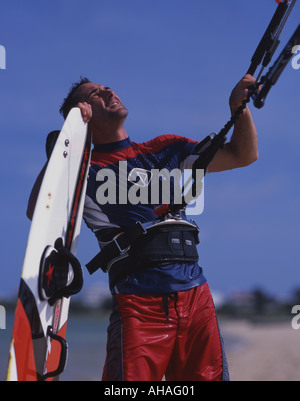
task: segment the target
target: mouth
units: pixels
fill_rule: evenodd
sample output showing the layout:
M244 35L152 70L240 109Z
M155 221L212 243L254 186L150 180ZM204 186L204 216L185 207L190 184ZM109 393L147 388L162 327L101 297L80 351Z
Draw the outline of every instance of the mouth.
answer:
M109 103L108 107L111 108L116 108L120 106L120 102L117 100L113 100L113 101Z

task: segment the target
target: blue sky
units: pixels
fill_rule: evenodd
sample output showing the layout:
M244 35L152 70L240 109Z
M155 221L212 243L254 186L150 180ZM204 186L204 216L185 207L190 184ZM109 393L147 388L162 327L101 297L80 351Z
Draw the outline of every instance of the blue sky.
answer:
M63 122L58 110L71 84L82 75L111 87L116 91L129 110L126 128L132 140L140 142L165 133L172 133L200 140L213 131L219 132L230 116L228 101L231 90L248 69L251 57L276 7L275 0L237 0L202 2L198 0L132 0L111 2L99 0L56 0L46 3L31 0L6 2L0 16L0 45L5 46L7 59L6 70L0 70L1 144L0 175L1 189L1 257L0 294L9 295L17 291L30 225L25 215L27 200L34 181L45 160L45 137L49 131L60 128ZM201 229L200 262L213 289L226 293L260 287L273 294L283 295L300 286L299 261L300 194L299 179L300 133L299 112L300 70L295 70L289 65L278 83L269 96L265 108L259 111L251 107L259 135L260 159L248 168L208 175L205 182L205 211L196 220ZM96 242L89 231L83 226L78 255L83 265L89 261L98 250ZM282 37L281 50L299 23L300 5L297 4ZM100 273L91 278L85 271L86 286L98 280L105 281L106 277Z

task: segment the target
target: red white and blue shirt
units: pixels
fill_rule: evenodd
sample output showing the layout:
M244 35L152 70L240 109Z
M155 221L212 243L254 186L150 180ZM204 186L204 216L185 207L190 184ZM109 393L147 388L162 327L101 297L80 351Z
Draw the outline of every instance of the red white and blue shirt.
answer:
M107 144L95 145L92 154L84 213L84 219L87 225L95 233L105 232L109 229L114 230L131 227L138 221L142 223L152 221L157 217L152 209L158 204L151 204L150 184L152 171L165 169L170 172L176 169L184 169L191 168L194 161L197 156L195 150L198 142L192 141L184 137L173 135L162 135L147 142L141 143L131 142L129 138L120 141ZM201 268L197 263L175 263L171 265L147 268L132 273L124 279L120 280L113 291L121 293L148 294L162 294L186 290L201 285L206 281ZM149 202L134 203L130 197L131 190L138 200L142 190ZM172 194L170 200L172 204Z

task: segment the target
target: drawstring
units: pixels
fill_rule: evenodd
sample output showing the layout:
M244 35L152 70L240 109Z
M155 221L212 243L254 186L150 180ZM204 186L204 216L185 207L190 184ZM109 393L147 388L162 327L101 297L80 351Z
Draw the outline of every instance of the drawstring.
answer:
M163 295L163 301L165 312L167 316L167 320L169 321L169 309L168 302L169 300L168 295Z
M174 299L175 303L175 310L177 314L177 306L178 294L177 292L173 292L175 293L167 294L163 295L163 301L164 307L166 314L168 322L169 320L169 300L173 301Z

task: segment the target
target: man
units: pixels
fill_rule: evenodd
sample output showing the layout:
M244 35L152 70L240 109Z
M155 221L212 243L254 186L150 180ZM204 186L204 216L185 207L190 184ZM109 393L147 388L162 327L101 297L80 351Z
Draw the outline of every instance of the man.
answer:
M83 119L90 124L94 142L84 214L85 222L95 233L101 247L100 258L104 253L114 302L108 331L107 355L102 380L133 380L158 381L165 375L166 380L203 381L229 380L227 364L210 291L201 267L197 264L198 256L196 250L197 239L195 234L196 228L189 223L183 213L180 221L169 221L161 227L157 227L145 235L133 236L137 223L148 223L155 220L154 205L123 203L118 198L116 204L101 204L98 191L105 182L99 176L104 169L120 175L119 164L126 161L128 170L140 169L145 172L165 168L169 171L186 166L190 156L195 154L196 142L173 135L161 136L142 144L132 143L124 127L128 111L119 98L110 88L83 79L74 85L61 108L61 113L66 118L71 108L76 106L81 109ZM217 172L246 166L257 160L257 135L250 111L247 107L235 126L231 139L216 155L208 167L208 172ZM248 88L256 80L247 74L233 90L230 99L232 114L247 96ZM129 248L117 255L106 252L111 244L120 243L132 238ZM93 262L89 272L94 272L99 266ZM128 180L126 190L130 190L132 184Z

